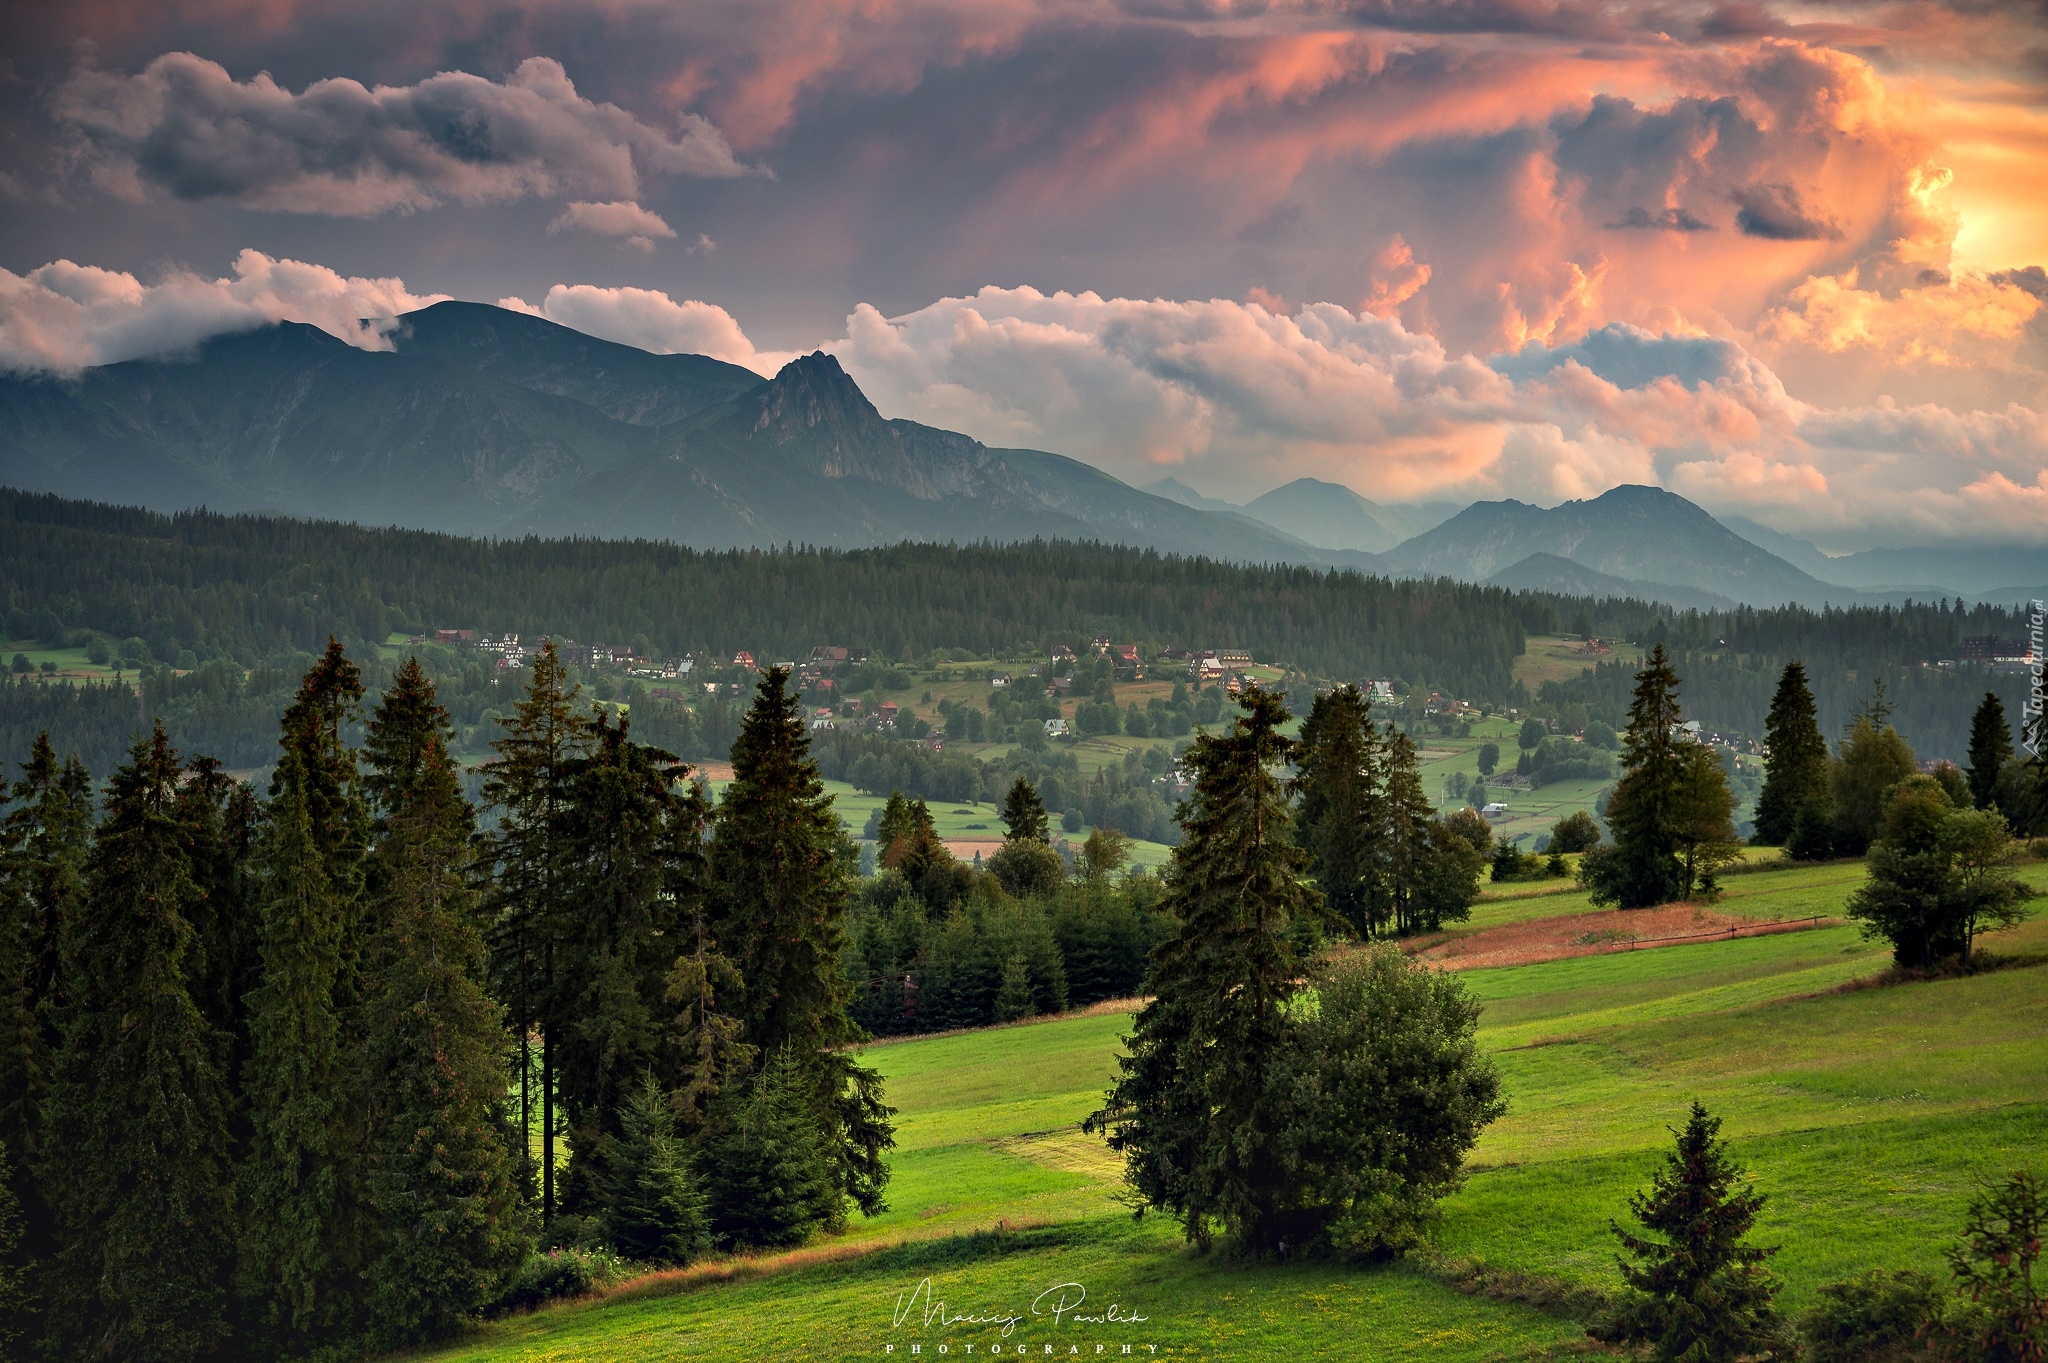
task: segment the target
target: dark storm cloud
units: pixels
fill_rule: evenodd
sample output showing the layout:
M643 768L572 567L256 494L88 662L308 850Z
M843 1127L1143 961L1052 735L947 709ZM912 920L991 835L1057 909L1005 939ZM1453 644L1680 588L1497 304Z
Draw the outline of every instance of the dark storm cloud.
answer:
M424 208L448 201L475 203L575 194L629 201L638 194L641 173L725 178L746 173L717 129L701 118L684 117L673 135L620 109L581 97L558 62L531 57L502 84L462 72L443 72L409 86L371 88L348 78L322 80L295 94L263 74L238 82L221 65L188 53L169 53L132 76L94 70L77 73L58 89L51 107L73 157L101 186L126 199L222 200L256 208L351 217Z
M1788 184L1776 183L1751 186L1735 190L1733 197L1738 206L1737 227L1744 235L1769 241L1812 241L1841 239L1842 228L1824 215L1805 206L1797 189Z
M1667 208L1655 213L1639 205L1626 210L1620 219L1606 224L1610 230L1640 229L1685 232L1701 232L1714 230L1712 225L1696 217L1682 207Z

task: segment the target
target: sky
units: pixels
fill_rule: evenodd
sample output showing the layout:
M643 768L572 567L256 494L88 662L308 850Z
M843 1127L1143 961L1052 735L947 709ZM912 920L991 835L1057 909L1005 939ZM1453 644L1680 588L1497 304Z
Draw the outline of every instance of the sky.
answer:
M1086 459L1137 485L1167 476L1235 500L1308 475L1383 501L1563 500L1645 482L1843 551L1883 544L2048 544L2048 0L1649 0L418 0L7 0L0 17L0 369L63 378L91 365L186 350L205 336L290 317L384 348L398 314L446 296L500 303L651 350L708 353L767 372L813 348L835 353L885 413Z

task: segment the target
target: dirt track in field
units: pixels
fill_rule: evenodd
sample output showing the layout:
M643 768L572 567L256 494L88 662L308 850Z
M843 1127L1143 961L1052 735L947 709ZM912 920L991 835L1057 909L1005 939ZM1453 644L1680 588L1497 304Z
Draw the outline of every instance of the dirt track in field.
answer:
M1689 903L1676 903L1648 909L1599 911L1528 920L1475 931L1419 938L1403 945L1410 954L1439 967L1452 970L1519 965L1582 956L1666 946L1677 946L1803 930L1829 924L1832 919L1801 919L1782 922L1760 921Z

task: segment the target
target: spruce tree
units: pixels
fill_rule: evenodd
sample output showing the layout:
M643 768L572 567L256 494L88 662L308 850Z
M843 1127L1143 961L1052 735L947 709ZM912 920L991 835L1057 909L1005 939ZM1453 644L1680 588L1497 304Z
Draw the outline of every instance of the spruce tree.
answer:
M1761 846L1782 846L1789 840L1802 812L1811 811L1814 818L1825 819L1832 813L1832 799L1828 779L1828 748L1818 726L1815 702L1802 663L1795 661L1784 667L1766 719L1765 740L1767 751L1764 784L1756 803L1754 841Z
M1037 1010L1032 991L1028 964L1023 950L1019 948L1011 953L1004 964L993 1007L993 1020L999 1023L1008 1022L1035 1015Z
M368 1077L365 1110L365 1184L373 1250L368 1277L377 1337L389 1346L447 1335L494 1297L528 1253L530 1239L516 1165L499 1113L506 1090L504 1012L485 990L487 960L476 893L471 885L473 820L445 746L452 728L423 672L410 660L399 671L368 727L369 787L376 794L380 837L373 853L374 919L379 926L364 959L361 1073Z
M1687 1123L1648 1192L1631 1195L1630 1207L1643 1235L1610 1223L1630 1259L1621 1261L1622 1277L1632 1292L1611 1319L1596 1327L1595 1336L1610 1343L1648 1345L1659 1363L1723 1363L1776 1356L1782 1349L1781 1324L1772 1303L1778 1287L1763 1263L1775 1250L1744 1243L1766 1199L1749 1187L1734 1187L1744 1176L1718 1137L1720 1122L1695 1101Z
M343 956L343 911L315 839L300 754L287 747L278 765L264 831L257 851L260 983L247 999L251 1047L242 1085L249 1126L249 1151L237 1174L244 1224L239 1282L263 1337L279 1350L301 1351L350 1332L356 1324L351 1261L343 1257L350 1238L343 1185L356 1171L349 1084L353 1072L336 997Z
M1422 903L1432 888L1442 889L1434 874L1443 868L1433 865L1431 825L1436 821L1419 772L1419 756L1413 741L1404 732L1388 727L1384 749L1385 782L1380 813L1382 833L1371 920L1375 933L1390 930L1404 936L1416 930L1428 918ZM1483 855L1463 874L1471 881Z
M561 1028L549 1026L555 986L555 939L566 909L564 890L568 878L571 783L589 748L589 724L574 712L578 689L568 677L552 640L545 640L531 667L527 692L510 716L499 721L505 732L492 744L497 756L487 769L483 794L501 815L487 849L492 976L497 996L507 1004L518 1049L520 1130L531 1133L538 1114L542 1149L539 1169L526 1175L537 1187L544 1218L551 1218L556 1204L555 1044ZM538 1092L534 1091L531 1043L537 1031L541 1040Z
M1049 841L1048 818L1046 809L1035 787L1024 776L1018 775L1007 793L1001 818L1006 828L1005 841L1035 840L1042 843Z
M295 756L309 831L321 864L344 915L351 920L360 909L363 865L369 842L369 814L355 752L343 731L358 718L363 691L360 671L332 637L324 653L303 678L297 695L281 717L280 747ZM344 949L351 952L361 944L353 939L353 921L344 934ZM274 776L272 795L277 795L277 780ZM344 960L344 976L352 965Z
M700 891L682 899L680 936L686 947L669 972L664 999L679 1010L671 1022L671 1037L676 1057L677 1087L669 1099L683 1134L692 1138L703 1130L719 1097L753 1069L758 1051L743 1040L744 1019L736 1013L745 990L739 972L712 942L706 898ZM676 849L675 862L693 872L701 872L701 839L691 836L687 846Z
M669 1097L650 1073L635 1087L623 1110L623 1128L601 1224L607 1241L620 1255L642 1262L678 1266L692 1262L708 1249L709 1229L705 1198L694 1173L688 1144L677 1135L675 1117Z
M727 1105L717 1133L707 1144L702 1163L714 1172L707 1189L714 1236L723 1247L784 1248L802 1243L814 1229L834 1223L843 1194L841 1173L818 1123L811 1067L791 1048L770 1055L765 1065Z
M1373 907L1380 896L1385 808L1382 746L1366 700L1355 686L1346 685L1316 697L1303 727L1296 757L1299 829L1309 868L1330 910L1345 921L1359 938L1369 937L1375 928Z
M175 811L183 828L198 900L193 911L195 942L191 975L194 1000L222 1040L221 1072L231 1077L243 1074L248 1058L247 998L259 982L257 906L254 891L254 849L261 822L261 809L248 783L230 778L215 759L202 756L190 760Z
M1987 692L1973 715L1969 740L1967 773L1972 800L1977 809L1994 808L2000 778L2013 756L2012 739L2001 700L1996 693Z
M1657 644L1637 674L1627 733L1623 737L1623 773L1610 792L1605 816L1614 836L1614 845L1588 855L1581 865L1581 876L1592 889L1594 903L1636 908L1674 901L1684 890L1679 825L1691 740L1680 732L1679 680L1661 644Z
M839 845L844 835L810 753L798 695L787 690L788 668L765 670L732 752L734 776L718 807L708 854L715 939L745 980L746 1041L770 1057L784 1054L810 1078L816 1118L830 1135L828 1150L843 1188L868 1215L880 1210L888 1172L881 1153L895 1143L877 1072L856 1063L846 1048L866 1038L847 1012L851 991L840 966L848 888Z
M75 755L60 763L45 733L38 735L11 794L16 804L0 828L0 1145L8 1154L12 1171L8 1183L22 1216L22 1231L14 1256L23 1263L48 1260L56 1248L51 1209L35 1174L45 1155L41 1114L61 1038L58 1025L63 983L59 947L81 908L84 869L91 847L90 779Z
M24 1356L24 1347L37 1325L25 1280L28 1268L22 1241L23 1227L20 1203L14 1191L15 1182L14 1167L5 1144L0 1142L0 1358L14 1359Z
M47 1141L41 1177L55 1209L63 1256L54 1266L49 1336L59 1357L180 1363L212 1354L227 1334L227 1283L233 1255L234 1203L228 1164L228 1093L214 1059L217 1043L190 994L186 970L194 934L187 914L195 893L174 808L181 767L160 723L113 775L91 854L81 911L67 923L61 950L65 985L59 1016L62 1038L46 1109Z
M567 834L570 859L564 890L577 909L557 930L550 1032L558 1035L554 1056L572 1134L572 1160L562 1205L577 1212L596 1213L612 1180L607 1166L612 1146L623 1133L622 1110L640 1075L649 1069L673 1079L675 1056L668 1039L665 993L677 953L681 898L701 892L693 851L687 868L672 864L671 855L700 839L706 815L698 788L679 787L684 770L666 752L633 742L625 717L612 724L600 716L592 732L596 744L572 782Z
M1140 1013L1104 1107L1087 1120L1126 1158L1126 1180L1145 1205L1175 1214L1189 1239L1206 1247L1219 1224L1253 1250L1272 1249L1286 1178L1278 1144L1278 1112L1266 1081L1287 1040L1287 1008L1307 965L1292 930L1299 919L1321 915L1317 895L1300 880L1305 858L1295 843L1292 819L1277 766L1289 759L1294 745L1278 732L1289 716L1278 697L1252 686L1237 699L1243 712L1225 733L1200 735L1182 759L1195 781L1185 808L1184 835L1167 874L1166 907L1179 926L1154 954L1151 1001Z

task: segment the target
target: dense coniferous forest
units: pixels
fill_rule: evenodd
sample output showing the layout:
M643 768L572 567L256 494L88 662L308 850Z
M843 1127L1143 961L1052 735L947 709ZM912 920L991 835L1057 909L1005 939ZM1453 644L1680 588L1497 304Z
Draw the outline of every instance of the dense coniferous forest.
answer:
M1331 682L1383 676L1499 707L1516 705L1617 725L1626 709L1631 669L1616 663L1528 695L1510 673L1530 633L1576 631L1665 645L1687 679L1687 714L1716 730L1758 738L1778 669L1797 657L1816 680L1822 724L1837 728L1878 678L1886 681L1899 727L1922 755L1963 759L1972 709L1986 682L1979 670L1930 666L1956 658L1965 635L2023 636L2016 612L1952 603L1813 612L1799 607L1698 614L1635 601L1589 601L1448 582L1398 581L1304 568L1233 565L1097 544L917 545L849 552L802 549L707 553L651 542L491 541L271 517L152 513L0 489L0 601L9 638L56 642L88 632L125 644L142 696L121 688L47 688L17 677L0 687L0 753L19 755L41 730L103 778L150 719L161 716L174 743L240 770L264 765L294 678L332 635L360 656L372 687L381 679L364 647L393 633L448 628L632 642L655 654L799 658L820 642L867 648L886 661L924 660L942 649L1016 658L1102 634L1148 646L1235 647ZM422 653L456 726L456 751L479 750L507 699L486 670L455 654ZM721 756L738 729L729 707L653 707L640 718L679 757ZM2024 678L2004 675L1989 682L2018 714Z

